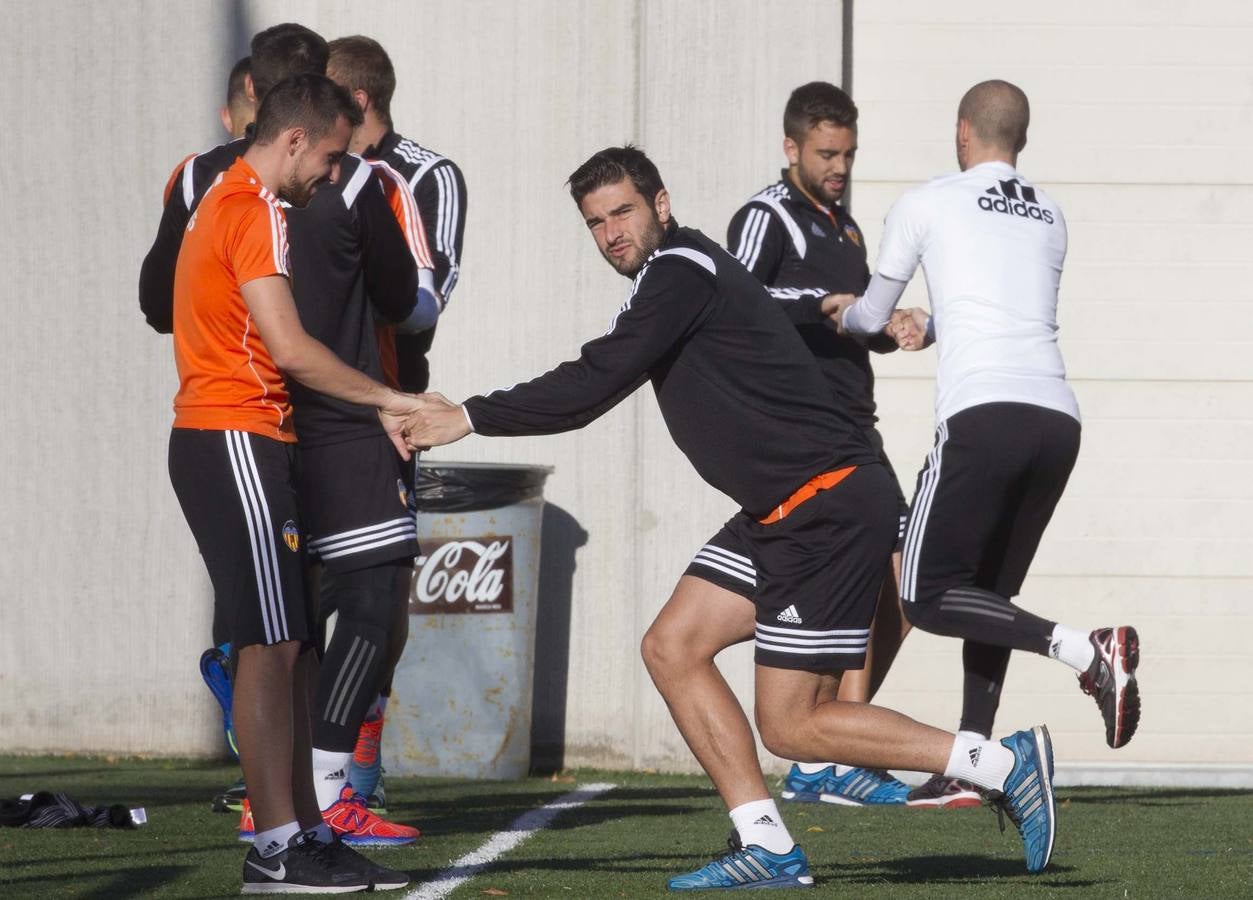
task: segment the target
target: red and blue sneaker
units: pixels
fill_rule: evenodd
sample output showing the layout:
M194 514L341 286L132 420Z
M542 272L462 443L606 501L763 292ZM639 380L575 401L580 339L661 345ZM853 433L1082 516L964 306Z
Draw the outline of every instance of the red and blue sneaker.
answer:
M414 843L421 834L417 828L386 821L367 808L365 799L349 783L341 791L340 799L322 812L323 819L348 846L400 846Z
M1107 744L1112 748L1120 748L1130 741L1137 729L1140 717L1140 697L1135 675L1139 659L1139 645L1137 632L1132 626L1097 629L1091 633L1090 639L1095 651L1094 659L1088 671L1079 676L1080 687L1086 693L1093 696L1104 717Z

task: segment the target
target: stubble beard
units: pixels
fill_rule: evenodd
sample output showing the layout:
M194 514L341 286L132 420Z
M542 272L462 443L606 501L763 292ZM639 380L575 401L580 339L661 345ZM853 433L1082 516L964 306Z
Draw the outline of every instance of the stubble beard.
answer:
M836 205L843 196L843 191L837 196L829 196L823 185L822 180L815 182L809 178L808 174L802 169L800 172L800 179L805 190L812 196L828 207ZM845 181L846 186L845 190L847 190L847 177Z
M628 278L635 278L644 267L647 261L658 248L664 236L665 229L654 212L653 224L648 231L640 236L640 245L637 253L627 259L618 260L611 256L607 251L603 254L611 266L620 274Z

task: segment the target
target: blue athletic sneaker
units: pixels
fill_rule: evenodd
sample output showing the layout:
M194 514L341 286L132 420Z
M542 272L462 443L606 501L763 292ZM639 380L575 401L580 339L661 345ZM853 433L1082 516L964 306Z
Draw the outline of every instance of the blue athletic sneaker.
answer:
M753 889L813 887L814 881L809 871L806 855L798 845L786 854L773 854L756 845L743 846L737 832L733 831L727 845L731 852L715 860L697 871L671 878L667 886L673 891Z
M1053 758L1051 740L1046 726L1041 725L1027 731L1019 731L999 742L1012 751L1016 758L1013 770L1006 780L1003 793L992 795L999 816L1002 811L1008 815L1022 836L1028 872L1039 872L1047 866L1054 846L1056 826L1056 804L1053 786Z
M910 791L909 786L899 781L883 770L854 768L842 776L836 776L834 765L813 774L807 774L801 771L798 765L794 764L785 779L781 798L798 802L822 802L851 806L904 805Z
M223 725L228 746L238 760L239 754L232 721L232 679L229 658L231 646L227 643L217 647L212 647L203 652L199 664L202 677L221 707L223 716Z

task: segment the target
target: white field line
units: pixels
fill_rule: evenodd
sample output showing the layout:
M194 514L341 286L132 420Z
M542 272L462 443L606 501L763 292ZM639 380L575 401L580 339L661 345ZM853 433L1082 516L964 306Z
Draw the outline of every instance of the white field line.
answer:
M508 829L494 834L480 847L454 861L431 880L424 883L406 895L404 900L441 900L462 884L486 869L498 858L516 848L534 834L550 825L562 811L577 808L613 789L617 785L606 783L597 783L582 786L541 807L531 810L517 818Z

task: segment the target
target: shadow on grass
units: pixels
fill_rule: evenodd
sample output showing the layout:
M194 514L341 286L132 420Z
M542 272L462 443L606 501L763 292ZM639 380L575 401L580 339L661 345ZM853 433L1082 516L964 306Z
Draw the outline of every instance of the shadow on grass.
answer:
M416 825L431 836L499 831L518 817L560 797L566 791L457 795L458 785L440 785L439 793L453 795L439 798L419 797L415 804L399 804L393 807L390 818L395 821ZM585 827L632 817L666 818L704 812L705 807L687 803L675 803L682 800L710 799L716 796L708 789L683 787L650 789L617 789L578 809L558 816L546 829L556 831Z
M1104 804L1150 806L1178 806L1197 805L1213 799L1253 799L1253 791L1248 790L1193 788L1163 788L1159 789L1120 789L1110 792L1098 791L1059 791L1058 799L1073 804Z
M818 884L832 888L875 884L988 885L1004 879L1007 887L1012 884L1015 890L1027 888L1033 884L1049 890L1094 888L1110 882L1100 880L1071 878L1074 868L1053 864L1044 874L1032 876L1030 882L1022 880L1027 875L1020 861L973 855L936 856L891 859L869 863L856 862L813 866L812 871ZM525 874L531 872L582 873L592 869L610 873L656 875L659 880L699 868L726 851L711 850L708 856L695 856L685 853L641 853L568 859L548 858L540 859L512 858L495 860L485 869L496 877ZM414 883L480 874L486 870L470 867L427 867L405 870Z
M73 873L6 878L0 883L5 889L19 891L8 896L42 896L56 892L94 900L111 900L122 897L131 897L181 881L199 871L191 866L165 866L153 865L117 869L104 873Z
M871 861L853 861L827 865L822 864L812 867L815 877L825 882L836 882L840 884L880 884L884 882L900 884L968 884L985 883L990 879L1017 879L1028 875L1021 860L966 854L884 858ZM1089 879L1078 880L1065 877L1077 871L1072 867L1052 863L1045 872L1031 876L1033 881L1039 880L1050 889L1091 888L1107 882ZM1025 883L1014 881L1015 890L1024 887Z

